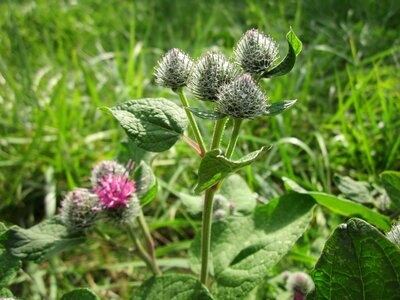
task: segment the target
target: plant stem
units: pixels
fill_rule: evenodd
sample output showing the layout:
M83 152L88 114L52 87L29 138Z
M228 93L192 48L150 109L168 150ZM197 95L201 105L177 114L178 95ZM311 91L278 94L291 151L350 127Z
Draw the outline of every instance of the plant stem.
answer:
M145 249L140 241L134 231L133 225L132 224L128 224L127 228L128 234L134 244L137 251L137 255L143 260L154 275L158 275L159 271L157 267L153 263L150 256L147 253Z
M189 103L184 93L183 88L179 88L177 91L185 111L188 118L196 140L199 146L203 157L206 152L206 148L200 131L195 119L193 115L190 111L185 108L189 107Z
M234 119L234 126L232 132L232 133L228 146L226 153L226 157L230 159L232 155L236 145L238 138L240 128L242 121L242 119Z
M222 136L225 127L226 121L227 123L227 119L225 116L225 118L217 120L214 130L213 135L211 149L217 149L219 148Z
M138 217L138 223L144 234L145 240L146 240L148 249L153 266L154 264L154 268L156 271L156 275L161 275L161 271L160 271L156 261L154 241L152 237L144 216L142 210L141 211Z
M217 190L212 187L207 190L205 194L203 215L202 222L202 226L201 249L201 271L200 280L202 284L207 285L208 271L208 265L210 248L211 236L212 214L213 202L214 196Z

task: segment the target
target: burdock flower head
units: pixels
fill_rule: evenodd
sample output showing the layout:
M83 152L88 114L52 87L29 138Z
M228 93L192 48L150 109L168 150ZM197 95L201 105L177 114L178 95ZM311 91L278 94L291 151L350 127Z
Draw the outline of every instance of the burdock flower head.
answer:
M105 160L106 161L102 161L95 166L92 171L91 176L91 180L92 186L96 186L99 185L99 181L108 175L113 174L117 175L119 174L123 174L127 172L126 168L122 165L115 161L111 161Z
M191 91L198 99L206 101L213 101L217 100L217 95L218 91L221 86L230 82L239 75L239 71L234 64L228 61L222 53L213 51L210 51L199 58L196 62L191 75L188 86Z
M274 64L278 57L278 49L276 44L274 40L268 36L260 32L256 29L251 29L245 33L239 41L234 51L234 56L235 60L244 70L244 71L253 75L260 75L269 70Z
M313 281L309 275L303 272L294 272L289 274L287 280L286 285L286 289L292 293L294 294L294 299L305 299L304 296L305 296L315 289L315 285Z
M102 209L110 220L122 223L129 222L132 218L137 216L140 212L140 206L136 194L136 183L134 180L130 180L130 176L129 174L133 167L133 164L128 164L127 170L123 173L112 173L112 172L97 180L97 185L92 188L97 195Z
M258 117L265 113L268 108L267 97L249 74L245 74L228 84L222 87L221 88L218 94L218 99L216 102L216 106L218 111L236 119L253 119Z
M170 88L175 91L179 88L187 85L188 78L192 68L193 62L190 57L180 50L176 48L170 50L159 60L154 73L156 79L156 83L162 86Z
M96 194L91 193L89 190L81 188L76 188L67 194L61 204L61 213L60 215L62 223L66 225L69 229L74 230L81 230L89 228L93 226L99 215L99 199Z

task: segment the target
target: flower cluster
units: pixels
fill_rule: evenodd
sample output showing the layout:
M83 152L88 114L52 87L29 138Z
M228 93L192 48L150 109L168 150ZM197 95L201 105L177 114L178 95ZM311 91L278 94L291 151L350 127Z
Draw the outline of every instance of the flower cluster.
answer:
M155 70L156 81L159 85L171 88L175 90L186 85L196 98L200 100L215 102L215 107L217 111L235 119L252 119L262 116L267 110L269 106L266 102L268 98L263 92L255 80L259 80L265 72L269 71L274 66L278 56L278 47L273 39L255 29L251 29L244 34L235 47L232 60L242 69L238 68L220 52L211 51L204 54L193 64L191 58L178 49L173 49L166 53L159 63Z
M134 166L128 164L127 168L114 161L102 161L93 168L91 176L92 190L86 189L78 188L67 194L62 203L61 212L61 221L69 228L73 230L82 230L92 227L102 213L108 220L120 223L128 222L140 213L140 207L139 202L136 196L136 182L130 179L130 172Z

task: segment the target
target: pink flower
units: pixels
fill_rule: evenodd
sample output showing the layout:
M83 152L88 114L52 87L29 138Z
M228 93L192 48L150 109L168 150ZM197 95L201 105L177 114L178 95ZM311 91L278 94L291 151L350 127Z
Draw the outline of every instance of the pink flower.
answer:
M98 196L100 200L101 204L108 208L113 208L125 206L125 207L129 207L129 201L131 197L135 194L136 190L135 185L135 181L130 181L126 173L124 174L109 174L102 178L98 179L98 185L92 188Z

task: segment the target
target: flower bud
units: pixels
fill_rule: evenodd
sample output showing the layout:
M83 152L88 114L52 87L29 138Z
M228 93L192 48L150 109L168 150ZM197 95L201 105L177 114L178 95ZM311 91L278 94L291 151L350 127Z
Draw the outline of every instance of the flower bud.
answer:
M99 184L99 180L105 177L110 174L116 174L114 175L123 174L127 171L125 167L115 161L102 161L96 165L93 169L91 175L91 180L92 186L96 186Z
M181 87L186 86L193 64L193 62L191 58L179 49L173 48L166 53L159 61L154 74L158 85L170 88L174 91Z
M60 215L62 223L72 230L81 230L92 227L96 220L99 214L99 200L97 196L86 189L80 188L75 188L73 191L68 193L64 199L61 204L61 211Z
M198 99L206 101L216 101L218 91L221 86L230 82L239 75L239 71L234 64L228 61L222 53L210 51L200 57L195 64L193 71L190 77L188 86L191 91Z
M400 247L400 224L396 225L394 225L391 230L391 231L386 234L387 238L394 243L399 247Z
M313 281L309 275L303 272L292 272L288 277L286 284L286 289L294 294L299 294L303 296L307 295L309 293L314 290L315 286Z
M278 57L278 49L276 44L274 40L268 36L260 32L256 29L251 29L245 33L239 41L234 51L234 56L235 60L244 70L244 71L253 75L260 75L269 70L274 64Z
M268 108L266 96L255 82L250 75L246 74L228 84L222 87L221 88L218 94L218 99L216 102L216 106L218 111L236 119L253 119L262 115Z

